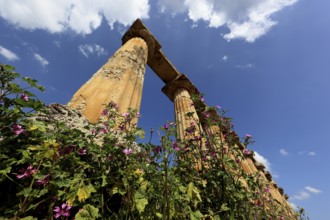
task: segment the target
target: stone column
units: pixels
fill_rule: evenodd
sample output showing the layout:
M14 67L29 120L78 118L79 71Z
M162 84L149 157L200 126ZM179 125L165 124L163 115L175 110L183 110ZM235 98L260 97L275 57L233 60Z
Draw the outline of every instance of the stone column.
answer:
M93 75L91 79L84 84L74 95L67 105L70 107L78 110L92 123L96 123L100 117L102 111L109 102L115 102L119 108L119 112L127 112L127 108L137 109L139 112L142 95L142 91L144 79L144 75L147 61L148 51L147 43L141 38L136 37L128 40L122 47L118 49L112 57Z
M190 94L192 93L196 93L195 88L191 83L186 77L186 76L182 74L173 81L167 84L162 90L174 103L175 115L177 131L177 138L184 140L188 140L192 138L201 134L201 128L199 119ZM195 131L187 134L186 130L195 127ZM191 116L186 116L188 112Z
M175 91L174 96L174 100L175 114L177 130L178 138L182 139L190 139L195 135L200 135L200 131L199 118L198 118L196 110L192 103L191 97L187 89L181 88L179 88ZM190 133L185 132L188 129L192 128L195 127L195 131ZM191 116L187 116L187 112L191 114Z

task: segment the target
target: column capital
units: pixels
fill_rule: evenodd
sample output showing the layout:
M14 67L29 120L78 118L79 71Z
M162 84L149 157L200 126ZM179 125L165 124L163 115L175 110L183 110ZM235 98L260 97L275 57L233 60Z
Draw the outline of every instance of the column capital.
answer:
M198 90L186 76L187 75L181 74L175 78L175 79L168 83L162 88L162 92L172 101L174 101L174 95L176 90L180 88L186 89L190 94L191 95L195 95L199 94L199 92Z
M133 24L127 31L122 38L122 44L124 44L129 40L135 37L141 38L147 43L148 47L148 60L151 60L156 50L157 52L161 47L161 45L160 44L152 34L144 25L140 19L137 19Z

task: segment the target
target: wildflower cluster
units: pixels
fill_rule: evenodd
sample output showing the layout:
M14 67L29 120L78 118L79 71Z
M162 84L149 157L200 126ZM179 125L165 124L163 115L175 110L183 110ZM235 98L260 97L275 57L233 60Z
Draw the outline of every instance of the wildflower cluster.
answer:
M14 83L14 79L19 76L11 66L1 65L0 82L4 89L0 99L0 218L43 219L175 219L283 219L288 212L271 197L272 187L264 182L261 175L245 173L240 165L253 159L253 153L242 144L233 129L231 120L216 111L224 112L221 107L204 107L204 96L199 96L194 104L201 119L200 124L192 120L193 114L187 114L187 120L192 121L185 131L184 137L176 138L177 134L176 123L168 122L161 127L160 140L156 143L137 143L137 137L143 138L144 132L135 126L140 115L135 109L129 109L125 112L119 112L119 106L115 103L109 103L101 113L100 121L95 125L90 124L80 129L74 129L61 122L45 122L33 120L31 111L47 111L32 93ZM23 78L32 87L42 89L34 80ZM252 144L252 136L247 134L243 143Z

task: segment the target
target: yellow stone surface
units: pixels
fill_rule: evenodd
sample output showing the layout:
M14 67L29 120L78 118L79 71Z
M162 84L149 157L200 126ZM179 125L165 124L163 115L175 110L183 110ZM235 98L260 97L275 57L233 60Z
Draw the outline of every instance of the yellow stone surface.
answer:
M105 106L112 101L116 103L119 107L119 112L127 112L128 107L129 108L137 109L139 112L142 95L143 84L148 52L148 48L146 42L140 38L133 38L128 41L120 48L116 52L92 77L92 78L83 85L74 95L68 104L71 108L79 110L91 123L97 122L101 115L101 113Z

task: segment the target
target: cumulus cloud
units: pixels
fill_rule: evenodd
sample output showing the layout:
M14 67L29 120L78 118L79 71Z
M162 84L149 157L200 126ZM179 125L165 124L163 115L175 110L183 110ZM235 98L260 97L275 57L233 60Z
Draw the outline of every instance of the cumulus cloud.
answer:
M79 45L78 50L79 48L79 52L80 52L86 57L90 56L88 55L92 55L96 54L97 56L106 55L106 52L104 48L99 45L95 44L85 44L83 45Z
M15 53L4 47L0 45L0 54L8 60L11 61L19 60L19 58Z
M310 153L309 151L307 155L310 156L316 156L316 153L312 151Z
M229 33L223 35L224 38L229 41L233 39L243 39L249 42L253 42L258 38L267 33L277 22L271 19L272 15L297 2L299 0L238 0L234 1L230 0L198 0L200 1L192 0L158 0L158 5L161 12L166 12L170 11L172 14L181 13L186 13L189 19L196 23L200 20L205 21L209 27L217 28L224 25L229 29Z
M34 53L34 58L44 67L48 65L49 63L49 61L47 60L39 54L38 53Z
M222 58L222 60L226 62L228 60L228 56L226 55L225 54Z
M306 186L305 189L311 193L318 194L322 192L321 190L308 186Z
M306 186L305 189L306 190L303 190L296 194L291 197L292 200L304 200L309 199L312 195L313 194L318 194L322 192L321 190L314 188L310 186Z
M298 152L299 155L316 156L317 154L313 151L309 151L306 150Z
M280 149L280 154L284 156L288 156L288 152L284 149Z
M80 34L88 34L100 26L103 17L111 27L111 29L116 22L125 26L130 24L137 18L148 18L149 8L150 8L148 0L129 0L125 1L107 0L86 0L82 1L72 0L28 0L24 1L18 0L14 0L8 1L4 0L0 0L0 17L1 17L17 27L31 30L42 29L54 33L59 33L69 29Z
M262 163L265 167L266 170L270 172L271 172L271 163L264 157L258 153L259 152L254 151L254 156L256 160L260 163Z
M305 200L309 198L310 198L311 195L309 195L311 194L305 191L302 191L292 196L292 199L295 200Z

